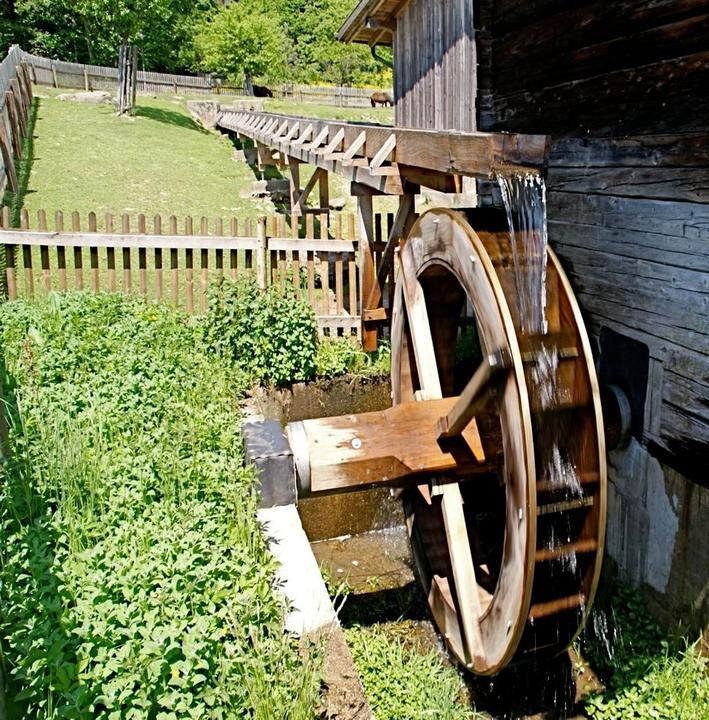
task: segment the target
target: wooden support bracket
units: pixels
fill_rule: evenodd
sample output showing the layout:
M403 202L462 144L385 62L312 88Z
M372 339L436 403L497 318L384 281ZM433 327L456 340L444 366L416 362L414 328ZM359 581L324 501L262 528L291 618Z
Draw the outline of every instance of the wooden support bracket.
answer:
M392 133L382 145L378 152L374 156L369 164L370 170L374 170L380 167L384 162L393 152L396 146L396 135Z
M446 398L420 402L404 403L382 411L310 420L289 424L288 433L294 427L305 442L292 443L297 467L307 469L307 478L303 470L299 470L299 487L308 494L338 492L376 486L405 486L419 483L422 475L445 474L457 471L466 474L490 471L484 464L484 454L477 428L471 425L465 435L474 453L474 461L466 467L459 466L451 455L442 450L435 440L435 426L438 417L452 407L457 398Z
M352 160L358 152L364 148L367 137L366 131L362 131L345 151L342 157L343 163Z

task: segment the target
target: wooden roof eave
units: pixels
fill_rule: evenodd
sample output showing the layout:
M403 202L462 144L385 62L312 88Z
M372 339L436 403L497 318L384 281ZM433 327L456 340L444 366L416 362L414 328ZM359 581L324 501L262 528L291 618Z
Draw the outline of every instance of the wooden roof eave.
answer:
M363 43L372 46L377 44L391 45L396 24L396 19L410 0L361 0L342 25L337 36L339 40L349 43Z

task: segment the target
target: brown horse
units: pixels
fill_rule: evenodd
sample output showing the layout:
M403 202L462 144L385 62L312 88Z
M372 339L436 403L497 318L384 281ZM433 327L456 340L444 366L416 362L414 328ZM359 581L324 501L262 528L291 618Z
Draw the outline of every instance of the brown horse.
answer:
M388 93L383 91L376 91L370 96L371 105L373 108L380 104L385 107L394 105L394 101L392 96Z

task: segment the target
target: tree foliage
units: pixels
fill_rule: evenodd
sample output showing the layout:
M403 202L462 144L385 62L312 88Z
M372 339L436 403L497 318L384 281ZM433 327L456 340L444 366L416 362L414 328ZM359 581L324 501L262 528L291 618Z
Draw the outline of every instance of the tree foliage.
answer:
M114 67L121 42L137 44L141 52L141 67L149 70L180 72L207 70L240 83L245 72L267 82L286 80L310 83L387 85L391 82L391 71L376 62L366 47L341 43L336 38L337 30L355 5L355 0L234 0L226 5L218 0L0 0L0 52L15 42L32 52L53 58Z
M14 25L12 42L20 42L27 50L54 58L96 64L115 65L119 45L124 42L135 43L140 47L142 55L141 64L147 69L172 71L182 69L191 63L193 56L190 51L192 27L198 18L216 5L214 0L15 0L12 8L8 10L8 18Z
M199 26L194 39L195 51L201 69L213 72L233 82L240 83L244 75L260 77L268 81L280 81L286 77L286 59L288 55L288 39L283 29L279 15L270 9L268 3L258 0L242 0L220 8L209 14Z
M275 0L276 7L283 20L292 43L293 51L290 59L297 80L310 83L359 84L391 82L390 71L379 64L371 55L368 48L360 45L346 45L336 39L337 31L354 7L354 0Z

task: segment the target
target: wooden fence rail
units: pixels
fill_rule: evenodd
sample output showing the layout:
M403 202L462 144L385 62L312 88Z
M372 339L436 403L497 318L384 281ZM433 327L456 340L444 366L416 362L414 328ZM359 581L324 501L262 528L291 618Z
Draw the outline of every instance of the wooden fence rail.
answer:
M316 237L315 218L311 213L287 232L285 216L261 217L254 221L193 219L187 216L182 223L183 233L178 232L178 219L173 214L165 222L159 214L153 217L150 229L145 216L104 216L100 232L96 213L89 213L83 224L78 211L66 216L61 212L55 212L51 229L45 211L38 211L36 225L31 228L28 212L22 210L20 228L11 228L9 208L3 208L0 214L0 245L4 246L5 267L4 290L10 300L72 289L133 293L158 301L168 301L194 315L207 310L209 287L226 277L233 279L246 275L254 277L260 287L293 285L296 296L306 299L313 308L320 335L360 335L361 302L356 261L358 247L353 216L335 216L330 224L323 218Z
M13 46L6 57L0 63L0 199L8 184L13 193L19 190L17 165L22 153L22 144L28 133L32 104L32 85L28 66L24 60L24 52L17 46Z
M54 60L24 52L17 48L23 59L31 69L33 82L39 85L87 90L116 90L118 81L118 68ZM172 93L211 94L225 94L244 95L244 87L224 84L209 75L190 76L139 70L137 76L138 92L146 94ZM275 98L289 98L302 102L322 103L342 107L365 107L370 105L370 99L373 88L356 88L341 86L316 86L288 83L269 87Z

